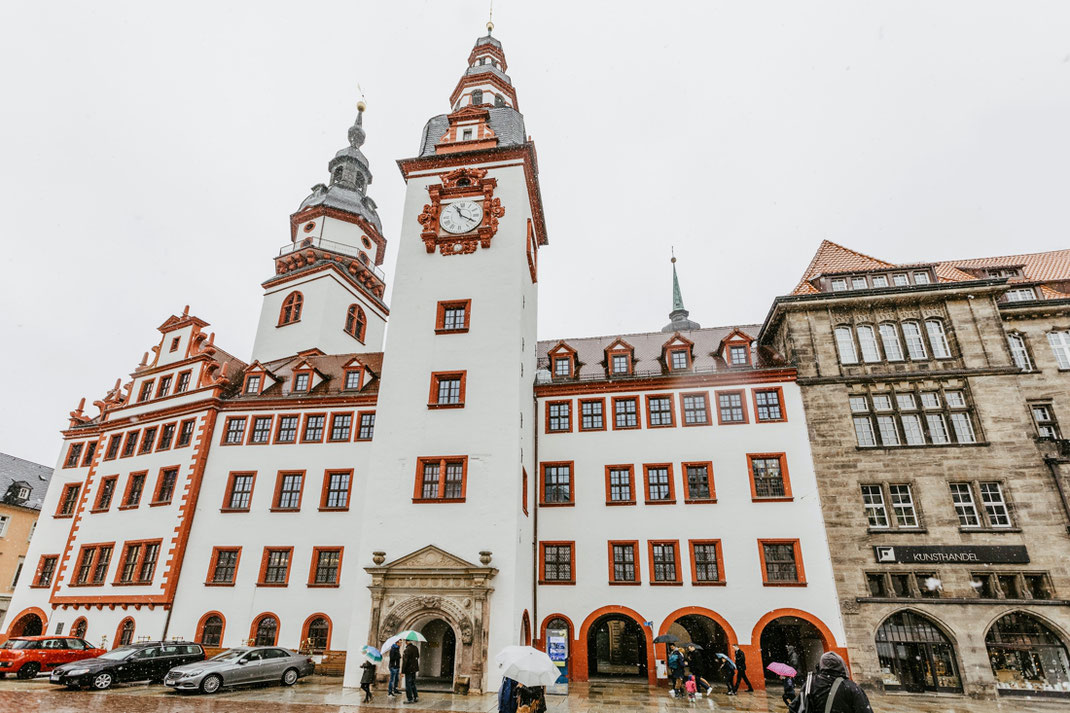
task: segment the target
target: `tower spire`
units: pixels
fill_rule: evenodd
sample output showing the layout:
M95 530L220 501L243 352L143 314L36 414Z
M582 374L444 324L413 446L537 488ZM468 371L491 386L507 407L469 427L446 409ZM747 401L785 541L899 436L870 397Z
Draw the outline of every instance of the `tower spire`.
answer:
M688 319L689 313L684 306L676 266L677 260L673 254L671 258L672 270L672 310L669 315L671 322L662 328L662 332L690 331L701 328L699 324Z

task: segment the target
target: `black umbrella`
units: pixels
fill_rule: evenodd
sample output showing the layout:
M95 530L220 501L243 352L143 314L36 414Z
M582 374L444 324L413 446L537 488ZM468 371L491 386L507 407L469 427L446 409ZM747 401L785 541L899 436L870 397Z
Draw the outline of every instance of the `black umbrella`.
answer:
M681 640L677 636L670 634L663 634L654 638L653 641L655 643L677 643Z
M687 649L688 648L693 648L697 650L704 650L704 647L695 643L691 642L690 642L686 644Z

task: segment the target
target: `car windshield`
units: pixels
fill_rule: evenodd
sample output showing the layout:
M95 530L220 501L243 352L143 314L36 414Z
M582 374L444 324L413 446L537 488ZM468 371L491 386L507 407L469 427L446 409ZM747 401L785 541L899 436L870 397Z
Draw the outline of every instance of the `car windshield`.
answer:
M245 649L231 649L215 656L210 660L217 661L233 661L239 658L249 650Z
M15 639L4 642L0 648L7 649L36 649L40 648L40 641L36 640L22 640Z
M124 660L134 653L140 650L138 647L119 647L108 652L97 658L109 660Z

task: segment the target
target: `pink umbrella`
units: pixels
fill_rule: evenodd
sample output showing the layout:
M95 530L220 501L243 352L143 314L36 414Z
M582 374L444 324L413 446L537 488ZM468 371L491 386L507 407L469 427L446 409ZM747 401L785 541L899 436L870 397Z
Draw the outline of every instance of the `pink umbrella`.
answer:
M797 675L797 671L789 665L777 662L773 662L767 666L767 669L775 674L790 677L794 677Z

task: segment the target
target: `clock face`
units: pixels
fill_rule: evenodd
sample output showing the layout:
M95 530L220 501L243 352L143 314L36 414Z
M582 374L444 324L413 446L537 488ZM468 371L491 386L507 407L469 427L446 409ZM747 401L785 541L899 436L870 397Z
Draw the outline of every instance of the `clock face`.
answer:
M439 221L442 228L452 234L458 234L468 232L478 226L483 217L483 209L481 205L469 200L460 200L444 205L442 208Z

